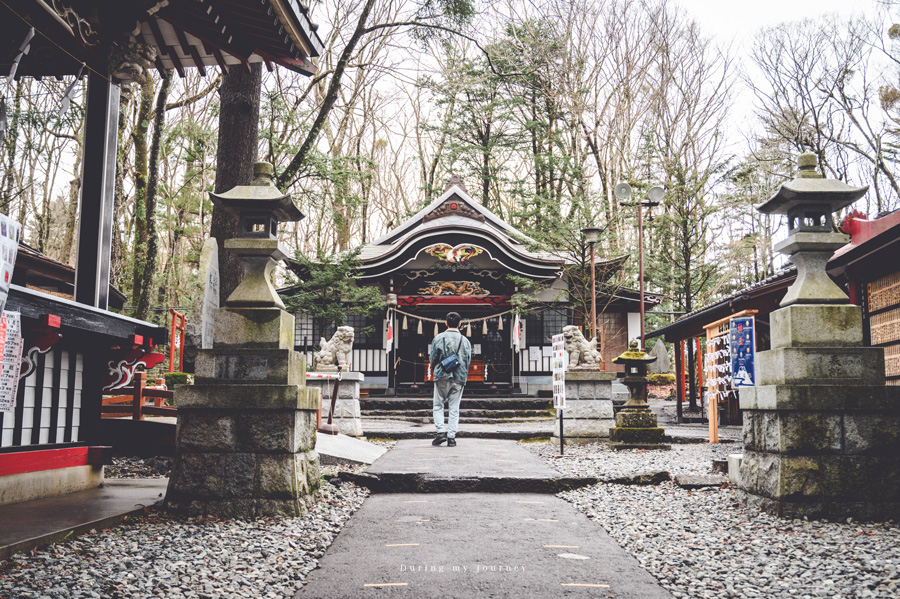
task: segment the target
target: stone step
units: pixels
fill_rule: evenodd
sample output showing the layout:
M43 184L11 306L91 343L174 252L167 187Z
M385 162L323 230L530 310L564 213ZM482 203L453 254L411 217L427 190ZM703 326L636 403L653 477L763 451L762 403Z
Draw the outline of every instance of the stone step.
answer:
M460 414L459 423L471 423L488 424L500 422L511 423L544 422L553 422L557 419L551 416L537 417L489 417L467 416ZM433 422L433 417L430 412L427 416L393 415L372 416L364 413L363 417L374 422L383 421L398 421L429 424Z
M460 408L460 417L467 417L491 419L532 418L550 418L554 416L552 411L548 409L542 410L488 410ZM403 411L378 409L361 411L366 418L378 419L383 418L426 418L432 416L432 408Z
M496 410L546 410L552 408L552 400L545 398L522 397L470 398L463 395L463 403L467 409ZM370 397L360 399L360 406L363 411L376 410L382 410L405 411L430 409L433 404L432 396L411 398L404 397L400 398Z

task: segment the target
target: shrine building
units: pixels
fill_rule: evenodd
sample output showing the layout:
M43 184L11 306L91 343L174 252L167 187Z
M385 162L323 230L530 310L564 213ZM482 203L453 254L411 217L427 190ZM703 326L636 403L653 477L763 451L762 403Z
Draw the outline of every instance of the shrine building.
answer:
M551 392L551 338L569 324L582 324L583 319L570 302L564 257L545 251L533 251L526 246L528 238L472 198L458 177L450 178L442 195L405 222L362 248L358 285L376 285L389 304L381 314L369 318L349 315L344 323L356 329L351 369L365 374L363 385L372 394L429 394L433 385L427 356L432 338L445 328L444 317L451 310L463 317L461 328L473 344L473 360L469 371L467 392L536 394ZM618 370L611 360L624 351L630 338L639 337L639 293L619 287L609 293L598 293L598 333L603 341L603 356L606 370ZM539 297L541 308L517 316L510 299L518 290L508 274L547 284ZM311 318L301 314L296 315L296 348L310 356L321 336L330 337L332 330L320 331ZM620 271L628 256L597 261L597 269L608 279ZM647 294L645 306L652 309L661 299ZM393 343L388 342L389 328L393 329ZM519 321L518 341L513 330Z

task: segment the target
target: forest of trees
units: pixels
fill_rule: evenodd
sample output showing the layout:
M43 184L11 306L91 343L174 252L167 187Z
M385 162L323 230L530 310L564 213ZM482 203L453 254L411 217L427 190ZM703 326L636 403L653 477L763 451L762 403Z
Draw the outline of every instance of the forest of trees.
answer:
M457 0L327 0L312 7L327 49L311 79L280 68L247 74L260 80L258 158L274 163L280 187L291 192L307 219L282 229L286 246L307 256L327 256L375 239L438 196L449 174L461 175L473 197L544 246L558 248L578 239L583 226L600 226L605 231L597 250L605 258L636 254L635 208L622 208L611 190L618 181L628 181L639 197L654 184L667 189L664 203L645 217L646 288L669 298L660 311L690 311L717 297L773 275L780 264L771 247L780 223L754 211L779 183L793 176L796 155L807 150L818 153L824 174L872 189L856 207L870 216L900 207L900 48L900 25L891 25L892 2L877 2L853 19L824 16L759 30L741 55L710 37L672 0L508 0L474 5ZM152 307L190 307L200 247L211 231L212 207L207 196L216 183L220 104L228 78L211 67L207 76L151 73L146 82L123 88L114 233L113 283L130 297L128 313L153 318ZM0 210L24 223L24 241L53 258L72 264L74 255L85 98L81 82L68 112L59 116L59 101L69 81L20 79L7 87L7 131L0 147ZM625 285L636 286L637 263L627 260Z

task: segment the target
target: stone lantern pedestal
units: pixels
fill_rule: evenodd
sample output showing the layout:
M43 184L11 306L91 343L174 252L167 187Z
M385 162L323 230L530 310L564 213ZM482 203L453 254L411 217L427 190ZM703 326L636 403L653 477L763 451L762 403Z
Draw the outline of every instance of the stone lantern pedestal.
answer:
M651 412L644 396L649 379L646 375L647 365L656 360L656 356L650 356L639 349L637 340L631 340L628 351L616 358L613 362L626 365L626 375L622 381L629 388L630 398L615 416L616 427L610 430L610 446L615 449L671 449L664 429L658 426L656 415Z
M833 231L831 213L859 199L868 188L853 188L838 181L822 179L816 172L816 156L808 153L800 156L800 174L760 207L761 212L788 214L790 236L775 248L790 255L799 273L778 309L771 314L771 349L757 354L757 386L741 388L740 405L743 411L744 456L740 471L740 494L746 503L780 516L873 519L894 518L900 515L900 388L885 386L884 354L882 348L864 347L861 308L850 304L847 295L828 278L824 266L834 250L846 243L846 236Z
M174 392L178 415L176 455L166 497L167 507L191 514L209 513L227 517L298 516L306 512L320 483L319 459L315 447L317 397L305 384L306 358L294 350L294 317L285 311L268 277L276 258L284 257L274 236L278 220L299 220L302 216L287 196L281 195L272 183L271 166L258 163L255 182L212 197L216 204L236 213L241 224L241 237L227 241L226 247L236 252L246 270L242 283L215 314L213 349L199 351L194 386L179 386Z

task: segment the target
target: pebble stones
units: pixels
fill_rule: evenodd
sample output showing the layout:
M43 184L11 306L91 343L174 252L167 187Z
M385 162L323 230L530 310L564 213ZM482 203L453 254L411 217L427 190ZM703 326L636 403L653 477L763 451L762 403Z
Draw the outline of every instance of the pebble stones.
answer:
M26 599L65 598L153 598L228 599L246 597L292 597L303 585L307 574L314 568L345 522L360 506L368 492L345 482L336 486L324 481L312 510L301 518L269 518L253 520L228 520L212 518L187 518L154 511L113 529L98 531L59 543L32 554L18 554L6 562L0 562L0 596Z
M559 494L603 527L677 598L751 598L796 597L800 599L835 598L895 598L900 596L900 525L894 522L882 524L785 520L752 510L740 504L729 486L690 490L677 487L672 481L653 486L629 486L605 483ZM613 452L600 445L567 446L565 458L553 458L559 448L547 443L526 445L568 476L594 476L606 480L636 472L666 469L674 476L710 475L713 459L740 449L734 445L678 445L670 451Z

